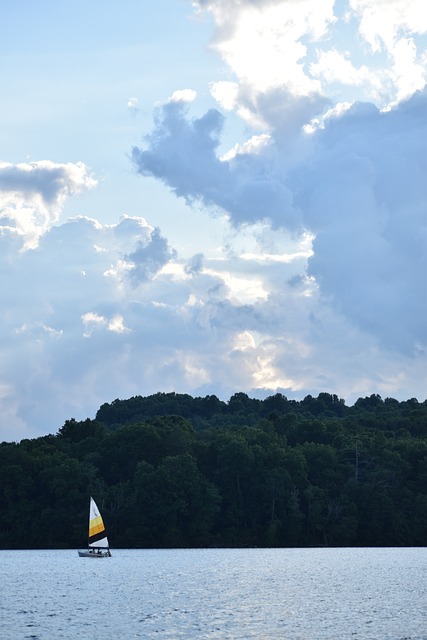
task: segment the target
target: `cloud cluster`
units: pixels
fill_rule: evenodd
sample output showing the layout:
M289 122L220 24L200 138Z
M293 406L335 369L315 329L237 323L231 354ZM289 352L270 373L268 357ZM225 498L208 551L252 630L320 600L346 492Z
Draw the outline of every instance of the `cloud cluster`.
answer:
M1 334L2 354L0 368L0 439L18 439L56 431L65 419L93 416L99 405L114 398L172 390L200 395L214 393L225 399L237 390L270 393L278 389L293 397L324 391L337 392L349 401L371 392L401 397L418 396L423 391L421 363L401 356L387 358L378 348L375 341L322 301L315 279L306 275L307 261L311 254L311 239L307 236L304 248L281 232L262 227L247 228L240 240L245 246L211 256L196 254L183 263L159 232L142 218L123 217L117 224L103 225L92 219L80 217L55 226L40 239L37 249L21 252L8 237L9 251L1 253L0 285L3 295Z
M385 3L374 0L349 0L340 4L330 0L319 2L315 0L236 0L229 2L222 0L197 0L196 7L211 13L217 29L212 45L236 76L236 82L222 83L223 104L231 104L243 116L254 122L263 114L253 113L248 99L275 88L286 89L292 96L326 95L333 98L339 95L355 98L350 87L357 87L359 97L382 106L407 98L425 85L427 48L424 36L427 32L427 20L422 0L391 0Z
M315 345L317 340L327 341L329 352L337 354L325 332L340 344L341 366L345 369L345 352L352 363L356 387L365 388L363 379L372 381L382 367L371 363L381 354L382 362L394 362L394 382L398 387L405 370L423 370L427 344L425 283L427 174L425 141L427 137L425 77L426 53L418 36L426 31L422 20L413 19L419 12L418 3L350 1L341 15L334 14L334 3L320 3L309 0L274 2L248 1L227 3L215 1L196 3L212 13L217 28L213 44L234 74L236 79L212 83L212 95L223 109L232 110L254 128L254 136L220 157L218 153L224 117L215 109L200 117L192 118L186 105L167 103L157 110L155 125L144 146L133 148L133 161L139 174L157 177L188 202L198 201L211 210L223 210L236 227L262 221L273 229L283 229L297 238L311 234L313 251L298 275L282 280L279 288L263 280L267 298L256 305L255 321L242 328L239 348L233 350L245 359L256 345L258 364L264 363L259 379L284 380L294 390L301 385L289 372L298 369L297 359L325 364L330 359ZM309 321L298 313L298 326L285 326L292 338L280 339L276 332L291 310L302 309L290 284L305 283L298 295L305 298ZM366 46L344 50L336 37L343 24L354 41L363 40ZM353 348L355 344L364 355L356 366ZM264 337L254 343L248 336L253 331ZM410 47L414 55L405 58L404 47ZM306 371L307 379L316 387L312 374ZM259 354L266 348L270 356Z
M3 296L0 329L0 440L30 437L58 430L65 419L92 417L101 403L121 397L167 391L218 395L226 400L235 391L268 394L280 390L290 397L329 391L352 401L371 392L402 398L425 395L426 347L426 134L425 52L419 37L425 28L416 0L321 2L314 0L198 0L198 8L212 13L217 28L212 45L229 67L228 76L210 84L217 107L193 118L197 97L191 89L177 89L168 101L156 108L154 128L132 152L133 167L143 176L155 177L187 202L224 219L224 235L215 250L207 251L202 240L195 241L192 252L181 256L168 237L144 218L125 216L108 225L86 215L63 221L60 215L66 198L97 184L85 164L39 162L0 165L0 285ZM228 110L242 118L251 132L226 152L219 152ZM131 112L139 107L135 97L127 103Z
M158 230L148 225L144 219L124 217L115 225L103 225L92 219L80 217L53 227L40 238L37 248L21 251L10 234L1 239L6 250L0 253L0 285L3 295L1 334L2 353L0 369L0 400L1 408L0 429L10 437L28 434L27 430L33 428L46 432L55 427L64 416L87 411L121 387L120 380L128 380L128 360L134 362L129 368L138 367L140 354L137 336L145 320L150 324L150 311L154 303L146 289L174 254ZM147 342L154 344L159 342L160 336L155 341L151 335ZM48 424L42 425L50 405ZM132 344L137 347L134 354Z
M66 198L87 189L93 188L96 184L96 180L90 175L90 171L82 162L76 163L56 163L49 161L38 161L34 162L14 164L7 162L0 162L0 228L1 234L10 233L18 236L18 241L22 241L24 249L37 246L39 237L48 230L51 225L57 221Z
M117 224L103 225L93 219L79 217L54 226L40 238L36 248L23 251L14 244L12 235L4 235L3 246L8 249L0 254L0 286L3 293L2 318L0 333L2 348L0 371L0 439L17 439L56 430L64 419L72 416L83 418L94 413L100 404L109 399L162 390L193 391L211 388L231 394L238 387L253 386L252 371L240 371L241 334L249 326L257 327L257 265L250 259L242 260L241 273L236 275L233 260L224 257L213 260L196 254L185 264L176 261L176 255L158 229L152 227L142 218L123 217ZM289 275L294 271L291 262L305 260L300 255L289 258ZM256 348L244 357L256 361Z
M267 219L276 227L283 227L293 232L306 229L315 234L314 253L309 262L307 274L315 276L324 296L330 297L335 307L358 326L372 334L387 347L413 352L427 344L424 319L426 315L425 282L425 222L427 159L425 152L427 93L420 93L390 111L381 112L374 105L357 104L340 115L328 118L323 127L310 134L299 132L299 149L292 159L281 137L270 136L270 144L260 149L237 151L228 160L217 157L221 117L218 112L212 112L201 118L190 121L182 105L165 105L154 132L147 138L147 149L133 149L133 158L140 174L158 176L179 195L189 200L200 199L205 205L224 209L235 224L250 223ZM307 149L301 158L301 148Z

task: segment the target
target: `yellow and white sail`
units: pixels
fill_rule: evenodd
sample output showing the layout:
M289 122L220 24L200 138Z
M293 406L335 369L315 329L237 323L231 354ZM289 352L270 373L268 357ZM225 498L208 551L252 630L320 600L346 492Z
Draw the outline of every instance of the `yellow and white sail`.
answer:
M96 548L109 548L109 545L104 524L98 508L93 498L91 496L90 500L89 523L89 547Z

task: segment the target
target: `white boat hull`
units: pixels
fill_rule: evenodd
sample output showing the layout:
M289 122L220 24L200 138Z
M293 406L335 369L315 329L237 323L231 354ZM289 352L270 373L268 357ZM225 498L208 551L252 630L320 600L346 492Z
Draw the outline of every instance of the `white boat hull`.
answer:
M111 554L109 550L93 549L94 550L90 549L86 550L78 550L78 553L79 557L98 558L112 557L111 556Z

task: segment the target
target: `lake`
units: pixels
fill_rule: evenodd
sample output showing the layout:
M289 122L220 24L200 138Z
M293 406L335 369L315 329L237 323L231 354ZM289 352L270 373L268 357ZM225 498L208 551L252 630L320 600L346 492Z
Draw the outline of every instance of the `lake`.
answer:
M287 640L427 640L427 548L363 548L341 549L306 549L112 550L113 557L104 559L78 558L76 550L0 551L0 639L5 640L37 639L44 640L73 639L104 640L140 638L164 640L168 639Z

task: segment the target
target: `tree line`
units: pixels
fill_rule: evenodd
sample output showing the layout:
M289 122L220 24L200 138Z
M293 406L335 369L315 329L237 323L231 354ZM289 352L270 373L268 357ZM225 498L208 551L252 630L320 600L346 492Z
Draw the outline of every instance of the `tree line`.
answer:
M285 546L424 546L427 540L427 401L384 399L377 395L361 398L351 407L335 395L324 393L298 401L277 394L260 401L237 392L226 403L213 396L194 398L186 394L160 393L146 397L138 396L101 405L94 419L67 420L56 434L0 445L0 548L71 548L86 545L89 495L93 495L103 514L112 547L116 548Z

